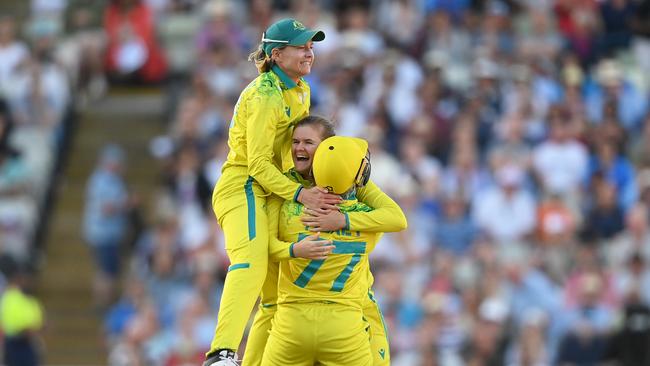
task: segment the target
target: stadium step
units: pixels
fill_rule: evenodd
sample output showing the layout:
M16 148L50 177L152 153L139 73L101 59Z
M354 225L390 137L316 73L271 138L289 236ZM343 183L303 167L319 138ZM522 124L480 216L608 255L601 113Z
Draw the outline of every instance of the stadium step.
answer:
M105 99L90 106L80 114L65 167L56 189L56 196L45 240L43 259L37 286L37 295L41 300L45 309L47 326L44 332L45 350L45 365L94 365L107 364L107 352L102 329L103 317L95 310L92 293L92 282L94 275L94 266L89 249L81 236L85 189L86 183L97 161L98 153L105 143L114 142L124 147L127 154L126 179L130 187L140 195L142 202L150 202L159 178L159 170L148 151L150 139L165 132L165 126L162 121L163 95L155 89L114 90Z

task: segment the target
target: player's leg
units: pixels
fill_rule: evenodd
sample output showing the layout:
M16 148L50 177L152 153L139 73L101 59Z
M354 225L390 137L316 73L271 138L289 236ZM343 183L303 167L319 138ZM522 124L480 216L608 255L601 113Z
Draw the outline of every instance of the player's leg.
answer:
M277 292L279 269L279 263L275 262L269 262L266 278L262 290L260 303L252 326L249 334L243 361L242 366L260 366L262 362L262 358L272 324L272 320L277 308Z
M390 354L387 329L380 309L374 298L374 294L371 289L364 304L363 314L370 327L370 343L374 366L385 366L390 365Z
M218 201L214 208L224 233L226 250L231 263L225 281L220 306L217 325L209 354L222 349L237 351L252 310L260 293L266 275L268 259L268 225L265 207L265 198L251 194L247 195L242 188L242 194L229 198L228 206L233 207L228 212L221 214ZM241 204L233 205L234 199L239 200Z
M315 363L314 344L316 328L313 326L316 319L313 307L308 304L286 304L278 306L276 313L272 321L272 325L265 349L261 366L285 366L289 365L302 366L313 366Z
M362 366L373 366L373 359L370 348L369 335L366 330L367 324L363 319L363 310L350 306L335 304L321 304L318 308L320 312L318 322L314 325L317 329L317 345L316 356L319 365L328 366L345 366L349 365Z

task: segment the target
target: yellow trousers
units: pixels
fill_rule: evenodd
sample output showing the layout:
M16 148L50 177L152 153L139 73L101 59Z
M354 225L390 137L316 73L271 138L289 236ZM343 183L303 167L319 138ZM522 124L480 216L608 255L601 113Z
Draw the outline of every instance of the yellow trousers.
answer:
M275 303L277 299L277 281L279 270L278 263L269 262L268 266L267 277L263 287L261 300L250 331L243 360L242 366L260 366L264 355L264 351L272 326L272 320L276 312L277 307ZM363 307L363 317L369 326L370 347L373 360L373 366L390 366L390 351L386 326L380 309L374 298L374 293L369 290L368 295Z
M242 366L261 366L265 347L270 333L273 318L277 309L276 303L277 299L279 267L279 263L275 262L269 262L266 279L262 289L260 302L249 334L243 359Z
M238 349L251 313L254 307L266 277L268 258L268 220L266 212L266 198L260 188L255 185L251 177L241 183L238 190L228 189L227 194L215 191L213 199L213 207L219 223L223 230L225 237L225 247L231 263L225 281L219 311L215 335L211 344L210 352L220 349Z
M373 361L370 349L369 336L366 330L369 326L363 319L362 310L350 306L333 303L315 302L313 303L298 303L280 304L273 319L270 334L266 345L262 362L262 366L312 366L316 364L326 366L372 366Z
M375 300L373 291L369 291L367 301L364 302L363 315L370 327L369 331L370 335L370 346L373 359L373 366L390 366L390 352L388 338L387 329L381 310Z

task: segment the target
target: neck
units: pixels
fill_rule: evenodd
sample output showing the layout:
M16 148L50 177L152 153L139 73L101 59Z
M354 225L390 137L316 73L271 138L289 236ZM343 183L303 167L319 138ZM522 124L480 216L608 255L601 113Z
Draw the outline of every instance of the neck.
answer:
M295 75L282 67L276 63L277 67L281 69L287 77L296 83L298 83L300 79L301 76L297 75Z
M289 78L297 84L300 80L300 76L296 76L291 74L286 71L285 72Z
M313 175L312 176L311 171L307 171L309 172L298 172L301 176L304 179L313 183L314 182Z

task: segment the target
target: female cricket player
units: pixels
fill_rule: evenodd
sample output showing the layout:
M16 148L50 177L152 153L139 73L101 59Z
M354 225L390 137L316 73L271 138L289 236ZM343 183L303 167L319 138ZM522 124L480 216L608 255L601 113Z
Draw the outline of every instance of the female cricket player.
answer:
M406 226L406 220L402 211L397 204L370 181L364 187L355 192L360 201L375 209L371 211L348 212L332 211L325 215L317 214L305 208L305 210L315 215L303 215L301 220L303 225L309 226L312 231L320 232L342 230L373 232L386 232L403 230ZM312 165L314 154L321 141L334 135L334 129L331 122L318 116L309 116L298 122L293 132L292 155L294 167L286 174L292 179L308 187L314 185ZM243 362L243 366L259 366L262 362L262 357L274 314L276 310L278 273L278 262L270 261L266 281L262 290L262 298L248 340ZM390 365L390 355L387 338L380 309L374 301L372 291L368 291L364 303L363 314L370 325L370 338L374 366ZM271 227L269 231L272 248L277 228L279 211L284 199L273 197L268 201L268 214ZM320 247L304 246L308 250L321 250L320 256L312 255L309 259L326 259L328 253L333 249L329 242ZM304 254L292 253L294 257L308 257ZM368 271L369 281L372 286L372 275ZM280 256L271 249L271 256ZM294 250L298 247L303 243L295 243ZM284 255L284 259L290 256Z
M368 257L382 233L345 229L320 234L332 241L335 247L327 258L318 260L293 259L280 261L277 306L261 366L276 366L285 365L308 366L319 364L372 366L374 362L368 332L369 325L364 316L364 306L369 296L371 280ZM341 196L345 201L339 205L340 211L348 213L372 212L372 208L357 200L355 192L369 182L370 162L366 141L356 138L333 136L321 142L314 155L312 171L315 183ZM305 227L301 218L302 204L285 200L282 204L277 220L279 238L284 241L296 241L310 233L309 227Z
M303 76L309 74L314 61L313 42L322 41L325 36L324 32L309 29L294 19L283 19L271 25L263 34L259 49L248 58L256 63L260 75L247 86L239 97L230 126L228 143L230 151L222 168L222 174L215 187L212 201L215 214L225 236L225 247L231 263L226 278L222 295L215 334L204 365L215 366L236 365L237 351L251 311L259 295L266 276L268 257L268 222L266 212L266 197L273 193L285 199L299 202L321 213L333 208L341 199L318 188L306 188L281 174L291 162L290 153L292 128L298 120L308 115L310 104L310 89Z

